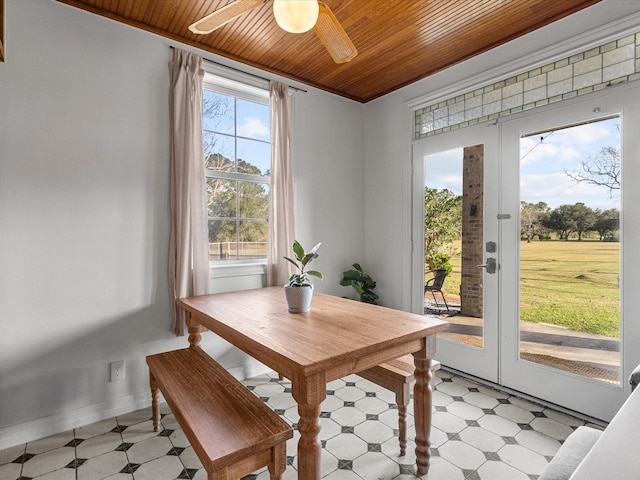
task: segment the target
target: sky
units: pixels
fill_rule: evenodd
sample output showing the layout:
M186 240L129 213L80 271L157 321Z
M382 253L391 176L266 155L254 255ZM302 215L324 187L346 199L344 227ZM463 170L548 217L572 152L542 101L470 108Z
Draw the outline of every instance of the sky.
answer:
M205 130L213 131L225 134L233 135L234 131L239 138L237 144L237 150L234 155L234 148L233 137L219 137L216 144L218 151L228 158L233 159L242 159L259 168L263 174L269 173L271 166L270 128L270 106L238 98L234 109L232 96L207 90L203 92L206 100L221 99L217 101L224 105L224 115L217 111L217 116L211 117L203 116L203 126Z
M588 184L583 182L578 184L565 174L565 170L572 172L582 172L581 162L598 156L603 147L620 147L620 134L618 130L620 118L611 119L527 137L521 139L521 199L533 203L544 201L552 208L565 204L585 203L588 207L602 209L619 208L619 192L613 192L613 197L607 188ZM540 143L540 136L545 138Z
M597 156L603 147L620 147L619 118L585 124L551 132L544 132L522 137L520 141L520 199L530 203L546 202L552 209L564 204L572 205L578 202L582 202L592 209L599 208L603 210L613 208L620 209L619 192L614 191L612 198L607 188L587 184L583 182L578 184L564 172L582 172L581 162ZM432 188L447 188L458 194L462 194L462 149L457 149L426 156L426 185Z

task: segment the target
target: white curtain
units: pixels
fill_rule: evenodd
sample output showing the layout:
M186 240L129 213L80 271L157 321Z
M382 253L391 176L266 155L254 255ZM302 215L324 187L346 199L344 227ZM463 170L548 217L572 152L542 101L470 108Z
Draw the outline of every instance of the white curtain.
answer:
M184 335L185 317L184 311L174 302L178 298L208 293L208 284L209 280L207 218L205 204L204 158L202 136L202 88L204 73L202 66L202 58L178 49L174 49L170 70L171 85L169 98L170 105L171 223L168 270L170 294L172 309L173 331L175 335Z
M288 86L279 82L270 82L270 106L272 158L268 240L267 271L267 285L272 286L283 286L290 276L288 262L282 260L284 256L291 256L291 248L294 238L293 176L290 158L290 130L289 99Z

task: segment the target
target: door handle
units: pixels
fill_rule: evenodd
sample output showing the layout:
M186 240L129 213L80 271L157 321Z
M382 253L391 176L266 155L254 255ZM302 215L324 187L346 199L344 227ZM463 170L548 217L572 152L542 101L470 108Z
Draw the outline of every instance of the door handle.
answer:
M490 274L494 274L496 271L497 263L495 258L490 257L486 259L486 263L481 265L477 265L477 268L485 268L487 273Z

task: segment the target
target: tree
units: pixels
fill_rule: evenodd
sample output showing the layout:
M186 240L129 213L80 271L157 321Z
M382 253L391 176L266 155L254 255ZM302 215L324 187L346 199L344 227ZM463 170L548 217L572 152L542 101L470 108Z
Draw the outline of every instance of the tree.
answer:
M576 232L578 233L578 240L581 241L583 233L593 229L595 223L596 217L592 209L588 207L582 202L579 202L574 205L570 209L575 225Z
M437 190L425 187L424 200L425 211L424 220L424 227L425 234L424 243L425 261L431 271L436 269L436 261L439 255L446 253L441 251L447 244L456 240L460 237L462 225L462 195L456 195L448 189Z
M571 233L578 233L578 240L582 240L582 235L586 232L593 229L595 224L596 216L592 209L588 207L581 201L573 205L564 204L554 209L550 214L548 219L544 222L546 227L557 232L559 239L563 239L567 241Z
M598 233L602 242L609 237L613 237L619 229L619 211L616 209L610 209L603 211L596 209L594 212L596 219L593 227Z
M621 156L619 148L615 147L603 147L600 152L596 157L591 157L587 160L581 162L582 172L568 172L566 169L564 173L578 183L583 182L599 186L603 186L609 189L610 197L614 190L620 190L621 186Z
M529 244L535 236L539 237L547 233L547 228L545 227L545 223L548 219L550 214L550 209L545 202L540 202L536 204L521 201L520 218L521 238L526 238Z
M573 218L572 211L572 206L565 204L553 209L550 214L548 219L544 222L546 227L557 232L559 239L568 240L569 235L577 230L577 226Z

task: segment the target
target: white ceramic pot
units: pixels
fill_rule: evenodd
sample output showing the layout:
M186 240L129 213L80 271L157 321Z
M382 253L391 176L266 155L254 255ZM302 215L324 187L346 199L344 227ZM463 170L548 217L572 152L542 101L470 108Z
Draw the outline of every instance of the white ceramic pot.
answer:
M313 294L313 284L307 284L304 286L298 287L285 285L285 295L287 300L289 313L302 313L310 311L310 306Z

